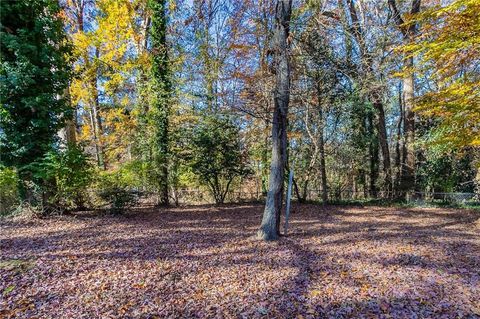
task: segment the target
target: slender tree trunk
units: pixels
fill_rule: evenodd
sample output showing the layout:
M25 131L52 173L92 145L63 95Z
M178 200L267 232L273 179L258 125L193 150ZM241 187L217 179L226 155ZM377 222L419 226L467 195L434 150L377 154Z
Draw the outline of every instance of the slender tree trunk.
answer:
M297 198L299 202L299 203L303 203L305 197L303 197L305 194L305 192L303 192L303 196L300 192L300 190L298 186L297 182L295 178L294 177L292 181L293 185L293 188L295 192Z
M260 174L261 172L261 184L262 196L266 196L268 192L268 188L267 184L268 182L267 178L268 174L268 169L265 164L268 162L268 136L265 136L264 142L264 146L262 152L261 160L262 164Z
M97 139L96 137L95 130L94 118L93 109L89 109L88 112L90 123L91 138L94 142L95 154L95 158L98 165L99 161L98 155L99 153Z
M401 165L402 161L401 142L402 133L403 115L403 107L402 90L399 84L398 93L399 113L399 117L397 125L397 131L395 151L395 168L396 172L395 181L395 191L397 197L400 184L401 178Z
M370 197L377 198L377 181L379 173L378 162L379 151L378 146L378 138L375 132L374 125L374 115L370 112L367 116L369 136L370 137L369 150L370 167L369 178L369 189Z
M68 145L75 145L77 140L76 138L77 118L76 107L72 106L69 85L65 90L64 98L65 98L72 111L72 112L67 119L65 125L65 138Z
M90 118L92 131L92 135L94 143L95 149L95 154L98 166L104 170L106 169L106 164L104 158L104 153L102 140L103 132L103 127L101 123L101 118L99 110L99 96L97 84L97 71L96 69L93 76L90 80L91 99L90 114ZM98 59L99 53L98 48L96 48L95 54Z
M322 106L321 101L320 88L320 84L317 80L317 94L319 118L319 138L318 143L319 147L320 165L321 184L322 188L322 202L325 206L328 200L328 195L327 178L326 173L325 154L325 150L324 127L324 118Z
M288 53L288 39L292 0L278 0L276 4L275 15L274 45L275 59L276 82L274 96L274 109L272 127L272 158L269 182L269 189L262 221L258 234L259 237L265 240L274 240L278 238L280 234L280 219L283 197L285 167L287 158L287 120L289 100L290 78L290 63Z
M95 76L92 79L91 87L92 85L93 102L91 107L92 113L91 117L94 130L95 147L97 152L96 157L97 157L98 165L104 170L106 170L106 165L104 155L103 143L102 139L103 133L103 127L101 122L101 118L99 110L99 97L97 85L97 72L95 72ZM96 52L98 58L98 48Z
M390 157L390 153L388 143L388 138L386 128L385 116L383 104L379 98L375 98L373 104L377 112L377 124L378 136L380 147L382 153L383 165L383 169L385 177L385 184L387 193L387 197L391 197L392 185L391 162Z
M375 145L371 145L370 148L370 165L369 186L369 196L372 198L377 198L378 193L376 183L378 176L378 163L377 159L378 153L378 147Z
M301 201L299 197L299 202L303 203L306 202L308 195L308 190L310 178L310 173L309 175L308 173L307 178L304 182L304 186L302 192ZM293 180L292 181L293 183Z
M70 105L72 109L72 115L66 120L65 127L65 133L64 135L66 143L72 145L76 144L77 140L76 132L77 126L77 110L76 105L72 105L71 101L70 90L70 82L68 86L64 92L64 97L67 101L68 105ZM84 4L81 2L73 1L73 4L76 10L76 27L78 28L78 32L83 32L84 30L83 14L84 8ZM88 62L88 59L84 60Z
M317 136L314 135L310 129L310 109L309 104L307 104L304 121L305 129L307 133L313 144L314 149L313 150L313 154L311 154L309 163L307 169L307 173L306 177L304 181L304 185L302 195L299 193L297 184L294 177L293 180L293 184L294 184L298 199L300 203L306 201L308 194L308 186L312 175L311 173L314 169L319 151L318 150L318 145Z
M71 102L69 91L69 86L64 91L63 98L66 102L71 108L72 113L70 114L64 113L63 115L65 119L65 125L59 130L58 134L61 140L62 144L67 145L76 145L76 108L72 107Z
M325 154L323 137L323 133L320 139L319 147L320 151L319 153L320 155L320 171L321 175L322 195L322 203L325 204L328 202L328 193L327 178L326 173Z
M98 110L98 106L95 102L92 106L92 117L94 129L95 142L96 146L98 165L104 170L106 169L106 165L104 157L103 143L102 142L103 128L101 124L101 120L100 115Z
M106 168L104 157L102 139L103 132L101 122L101 117L99 111L99 100L97 83L98 75L98 70L95 70L94 76L90 80L91 99L91 104L89 112L92 137L94 144L96 161L98 166L105 170ZM76 14L77 18L76 22L79 34L84 32L84 9L85 3L82 1L73 1L77 10ZM86 69L90 69L91 65L91 60L86 52L83 56L86 65ZM97 46L95 49L95 57L99 59L99 50Z
M403 78L404 102L404 145L403 147L405 152L404 161L402 164L402 175L400 187L402 191L408 191L413 189L415 184L415 153L414 144L415 136L413 104L414 94L414 77L412 73ZM413 66L413 58L407 58L405 62L407 68L411 69Z

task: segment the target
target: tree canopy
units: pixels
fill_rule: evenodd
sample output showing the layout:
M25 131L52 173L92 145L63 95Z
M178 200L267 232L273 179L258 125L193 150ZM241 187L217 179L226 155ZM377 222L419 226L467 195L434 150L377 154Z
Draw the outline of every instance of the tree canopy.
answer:
M1 23L0 29L1 35L1 95L0 121L1 129L0 140L2 152L2 163L21 169L44 156L47 152L53 148L56 140L57 131L62 127L65 118L72 110L66 100L65 96L70 74L69 58L70 54L70 46L66 38L63 22L60 16L60 7L56 1L44 0L32 1L2 1L0 15Z
M107 206L131 193L164 205L198 201L217 202L240 200L239 196L268 202L264 223L275 224L277 236L286 182L285 170L294 169L293 190L295 200L333 201L381 199L391 201L409 200L417 196L434 197L433 193L460 192L475 194L479 184L479 8L478 1L366 1L362 0L328 1L280 1L66 0L2 1L1 25L2 47L0 140L2 170L21 190L8 195L13 203L51 198L56 207Z
M435 123L434 128L428 138L434 142L458 148L471 147L478 147L480 143L480 80L478 69L480 62L480 2L473 0L458 0L444 7L435 6L412 18L422 22L422 34L415 41L404 46L403 50L418 58L419 62L416 68L420 74L429 77L435 87L435 90L427 90L420 92L416 107L419 112L433 119Z

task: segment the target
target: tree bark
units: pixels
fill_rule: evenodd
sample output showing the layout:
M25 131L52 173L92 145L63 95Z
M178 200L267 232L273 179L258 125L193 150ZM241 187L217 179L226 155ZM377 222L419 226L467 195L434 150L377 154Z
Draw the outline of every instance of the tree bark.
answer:
M378 141L379 141L383 159L383 170L385 177L385 182L388 194L391 194L392 181L390 153L388 143L388 137L386 129L384 106L382 100L382 96L377 87L372 89L370 89L369 99L377 113L377 118L376 125L378 133ZM371 56L368 51L362 29L353 0L349 0L348 5L350 16L352 22L351 31L359 46L361 54L361 63L362 69L370 74L375 74L374 66ZM375 177L378 176L377 168L378 164L371 163L371 177ZM374 185L376 181L371 180L370 189L371 195L377 196L377 191ZM374 153L378 153L378 146L370 146L371 160L375 157Z
M69 86L64 91L64 93L62 97L70 107L72 112L71 113L64 113L63 115L65 119L65 123L63 127L59 130L58 134L63 145L76 145L76 128L77 124L76 119L77 115L76 114L76 108L71 105L71 99L69 91Z
M99 109L100 105L99 100L98 85L97 81L98 73L97 69L95 69L95 73L91 79L92 100L93 99L91 107L91 117L94 139L97 160L98 166L105 170L106 170L106 165L104 155L103 143L102 139L103 133L103 127L101 122L101 118ZM97 60L99 57L99 50L97 47L95 53Z
M270 171L269 186L265 208L261 225L257 235L264 240L273 240L278 239L280 232L280 218L283 196L285 168L287 156L287 118L289 102L290 76L289 46L288 42L292 0L278 0L276 4L275 16L274 44L276 81L274 95L274 109L272 127L272 159Z
M86 74L90 83L89 89L90 91L90 106L89 113L92 136L95 150L95 156L99 167L105 170L106 168L102 139L103 133L103 129L99 107L98 78L98 69L95 67L93 74ZM84 15L86 2L76 0L72 2L75 8L75 10L77 33L84 33ZM76 121L75 122L76 114L75 117L67 122L66 133L68 143L69 142L75 141ZM90 69L95 62L86 52L83 56L86 71ZM100 52L98 46L95 49L95 59L98 60ZM74 106L74 112L76 112L76 106Z
M378 194L377 185L376 186L379 173L378 160L379 153L378 146L379 145L377 136L374 129L374 114L371 112L367 115L368 129L370 139L369 148L370 165L369 178L369 194L371 198L376 198Z
M373 105L377 112L378 117L377 122L378 138L382 154L383 162L383 169L385 177L385 184L388 195L385 197L390 197L392 189L392 181L391 166L390 153L388 143L388 138L386 129L385 116L383 104L379 97L374 99Z
M399 84L398 92L399 114L399 118L397 124L397 132L395 148L395 192L395 196L399 196L398 191L400 185L401 177L401 165L402 161L401 140L402 133L403 115L403 107L402 90Z
M321 103L320 86L320 82L319 84L317 80L317 97L318 101L319 123L319 140L318 142L319 146L320 166L320 170L322 190L322 204L324 205L327 203L328 199L327 177L326 175L325 152L324 126L324 120L323 111Z
M415 189L415 151L414 147L415 131L415 116L413 110L414 88L414 75L412 70L414 65L413 57L406 57L404 60L404 66L407 71L403 79L404 103L404 133L403 146L404 154L402 164L402 169L400 185L400 191L405 192ZM417 23L406 23L397 7L395 0L388 0L388 4L395 23L402 34L405 42L411 42L417 33ZM414 15L420 12L421 0L412 0L410 15Z
M413 189L415 184L415 151L414 147L415 133L415 118L413 110L414 88L414 77L412 73L403 78L404 102L404 143L403 148L405 153L404 156L404 160L402 164L402 169L400 189L405 192ZM405 61L405 66L410 69L413 68L413 58L407 58Z
M154 149L156 150L155 159L156 163L160 171L158 184L160 195L160 205L169 205L169 182L168 184L169 173L168 168L170 151L169 144L169 121L170 109L169 105L172 92L169 65L169 60L166 35L167 33L167 9L166 0L152 0L150 3L152 11L150 33L152 45L152 72L154 84L157 92L153 106L156 110L156 132Z
M326 172L325 155L324 142L323 138L323 134L322 132L320 139L319 145L320 151L320 171L321 175L322 195L322 203L325 205L328 201L328 192L327 179Z

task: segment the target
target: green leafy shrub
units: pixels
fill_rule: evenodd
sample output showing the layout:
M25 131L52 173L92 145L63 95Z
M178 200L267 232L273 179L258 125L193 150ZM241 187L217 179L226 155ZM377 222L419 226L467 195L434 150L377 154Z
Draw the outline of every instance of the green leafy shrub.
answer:
M55 206L61 210L73 208L83 208L85 204L87 190L92 181L93 171L93 167L88 158L79 146L73 145L69 145L67 148L48 152L40 162L33 163L29 168L33 173L34 181L36 181L42 193L47 195L43 195L42 206Z
M428 192L462 192L471 193L475 192L475 171L473 154L463 154L460 156L457 154L445 154L436 148L431 148L424 151L422 161L417 170L417 183L420 187Z
M139 196L138 192L130 191L126 189L117 187L112 187L104 189L100 192L99 196L110 205L110 209L112 213L116 214L120 214L124 212L126 208L134 206L138 202Z
M134 206L138 201L141 193L134 189L138 181L138 177L134 170L130 169L131 167L127 165L116 170L107 172L102 172L97 179L96 187L99 197L109 206L112 213L116 214L120 214L124 212L126 208Z
M193 131L193 135L190 156L190 163L192 170L199 178L200 182L208 188L217 203L223 203L233 180L237 177L246 176L251 173L250 169L247 167L246 154L242 149L240 141L239 130L229 119L220 117L208 117L197 125Z
M17 172L14 169L0 166L0 215L5 215L11 213L14 209L20 202L19 191L18 192L19 181Z

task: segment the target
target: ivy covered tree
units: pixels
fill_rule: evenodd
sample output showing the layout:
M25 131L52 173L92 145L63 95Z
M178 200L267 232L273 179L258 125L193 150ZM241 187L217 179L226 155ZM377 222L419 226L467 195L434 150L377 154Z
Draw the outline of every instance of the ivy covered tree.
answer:
M190 155L190 161L193 172L199 177L200 182L208 187L217 204L223 203L229 190L231 184L236 177L243 177L248 175L250 171L247 166L245 153L242 151L240 143L239 130L230 120L216 116L211 116L206 118L193 129L192 141Z
M169 129L169 106L172 88L170 78L168 50L166 37L167 33L167 4L166 0L150 0L149 3L151 11L151 28L150 32L152 47L152 72L153 100L151 113L154 126L153 157L155 164L160 194L160 201L162 205L168 205L169 200L168 183L168 171L169 139L168 135Z
M67 42L63 24L60 15L60 8L56 0L33 0L31 1L0 1L1 65L0 72L1 103L0 110L0 147L2 151L1 164L17 168L21 179L26 180L32 179L34 165L30 165L40 160L54 147L58 131L71 110L68 105L62 97L70 76L70 67L68 60L70 48ZM37 180L40 185L44 184L46 180Z

